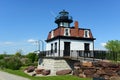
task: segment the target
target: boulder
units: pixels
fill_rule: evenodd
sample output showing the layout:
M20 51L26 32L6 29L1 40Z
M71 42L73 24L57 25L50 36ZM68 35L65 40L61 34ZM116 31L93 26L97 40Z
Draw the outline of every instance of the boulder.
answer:
M78 75L80 76L78 77L82 78L86 78L86 75L82 73Z
M44 69L37 69L35 70L36 74L41 74Z
M76 66L73 67L75 68L73 69L80 70L80 67Z
M44 75L49 75L51 71L49 70L43 70L41 74Z
M33 72L35 70L35 66L29 66L27 69L28 74L29 72Z
M88 67L92 67L93 66L92 62L87 61L83 61L85 62L82 62L82 66Z
M94 75L93 73L93 77L96 78L97 78L101 76L95 73Z
M93 75L95 72L94 68L93 70L91 69L86 69L88 70L84 70L84 74L87 75Z
M120 80L120 77L119 77L114 76L109 79L111 80Z
M81 66L80 62L76 62L75 64L74 62L74 67L80 67Z
M118 73L117 74L120 76L120 70L116 72Z
M104 75L104 78L105 80L109 80L110 77L108 75Z
M79 76L80 73L79 70L73 70L73 75L78 76Z
M83 70L81 69L79 69L79 73L83 73Z
M36 73L33 73L32 76L36 76Z
M98 67L100 67L101 66L99 62L93 62L93 66Z
M96 74L101 75L105 75L106 74L104 70L98 70L97 69Z
M56 75L62 75L71 74L72 70L68 69L66 70L61 70L56 72Z
M118 74L117 75L116 71L110 69L106 69L104 70L107 75L110 76L117 76Z
M111 68L119 68L119 65L117 64L110 63L109 66Z

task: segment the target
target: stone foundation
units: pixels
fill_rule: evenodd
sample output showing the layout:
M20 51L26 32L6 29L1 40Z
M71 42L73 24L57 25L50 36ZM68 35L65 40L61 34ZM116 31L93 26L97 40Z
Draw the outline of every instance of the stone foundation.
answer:
M73 65L76 61L71 60L67 59L59 58L42 58L39 60L38 69L42 69L51 70L51 74L49 75L56 75L56 71L65 70L65 69L69 69L73 70L74 66Z

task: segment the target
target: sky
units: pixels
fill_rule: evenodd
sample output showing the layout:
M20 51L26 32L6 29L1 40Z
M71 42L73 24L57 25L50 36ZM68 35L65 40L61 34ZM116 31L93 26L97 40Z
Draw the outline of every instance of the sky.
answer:
M33 42L39 40L44 41L44 45L45 43L46 38L47 40L48 32L57 27L57 24L54 23L55 19L55 18L58 14L58 13L64 9L69 12L69 13L73 18L74 21L78 21L79 23L79 28L86 28L91 29L93 36L96 38L95 43L95 49L99 50L103 50L105 49L104 47L105 43L109 40L120 40L120 32L119 34L120 28L120 0L0 0L0 54L4 53L13 54L17 51L22 50L23 52L23 54L28 54L26 53L31 52L37 50L38 46L37 43ZM70 25L73 26L73 23Z

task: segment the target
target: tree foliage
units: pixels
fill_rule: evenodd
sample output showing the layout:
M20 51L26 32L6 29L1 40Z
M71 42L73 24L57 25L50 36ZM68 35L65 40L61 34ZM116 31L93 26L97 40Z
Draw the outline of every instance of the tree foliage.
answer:
M22 65L22 63L18 57L11 57L9 61L7 63L7 68L15 70L18 70Z
M22 50L18 50L15 54L15 56L21 58L22 56Z
M31 52L32 53L29 53L25 56L30 59L33 64L36 59L37 54L36 56L36 54Z
M120 41L118 40L110 40L112 41L108 41L105 47L110 51L116 52L120 52Z
M116 61L118 57L119 59L120 53L120 41L118 40L111 40L109 41L108 41L105 47L107 49L110 51L110 55L109 56L114 59L116 58Z
M3 59L0 60L0 67L8 68L14 70L18 70L22 65L22 61L21 63L20 58L13 56L11 57L7 57Z

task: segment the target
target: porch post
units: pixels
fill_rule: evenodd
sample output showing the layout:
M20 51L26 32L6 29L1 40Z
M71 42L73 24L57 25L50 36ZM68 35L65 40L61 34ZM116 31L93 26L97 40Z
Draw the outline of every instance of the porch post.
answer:
M94 56L95 58L94 51L94 39L93 42L93 62L94 60Z
M59 48L58 55L60 58L60 40L61 30L61 26L59 29Z

